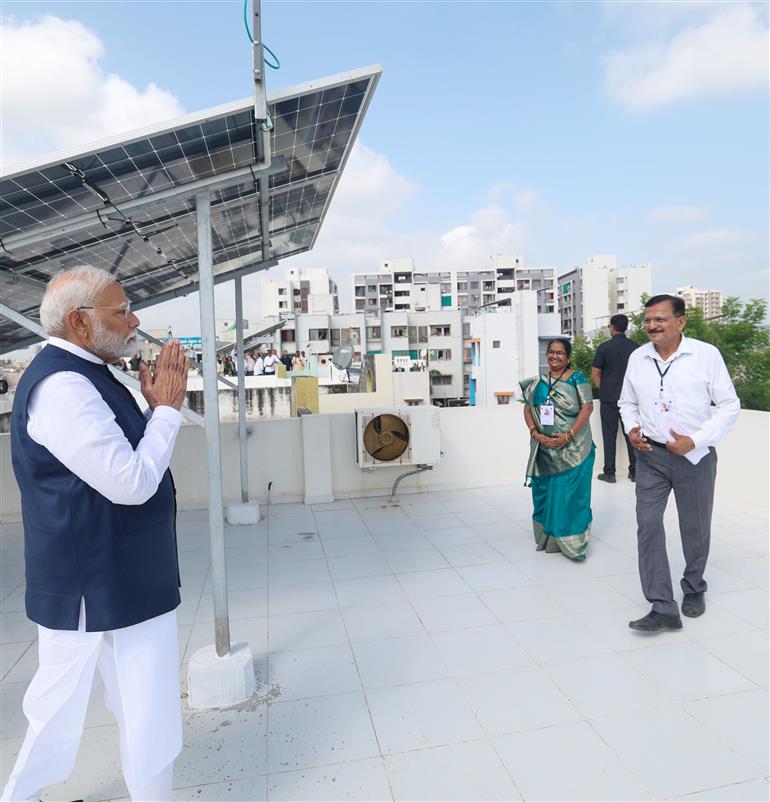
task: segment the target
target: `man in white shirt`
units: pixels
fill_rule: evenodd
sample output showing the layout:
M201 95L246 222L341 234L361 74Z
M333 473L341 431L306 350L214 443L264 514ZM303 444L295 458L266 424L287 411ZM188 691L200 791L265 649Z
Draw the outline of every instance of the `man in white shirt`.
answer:
M270 350L264 361L264 371L265 375L275 375L275 366L281 362L280 358L277 355L274 350Z
M252 352L249 351L244 354L244 368L246 376L253 376L256 362Z
M671 489L675 494L683 552L686 563L681 585L683 593L682 614L694 618L704 613L707 584L703 577L708 557L717 460L715 446L734 426L741 406L721 354L714 346L682 335L686 322L684 301L676 296L660 295L650 298L645 305L644 324L651 341L631 353L619 401L624 428L637 454L636 483L639 567L642 589L653 610L642 618L628 623L632 629L652 632L683 627L674 596L667 554L663 517Z
M38 624L39 667L23 699L29 726L1 800L7 802L39 799L43 788L66 779L74 766L93 682L98 675L119 725L123 774L132 800L171 800L173 762L182 747L176 612L180 597L175 527L176 503L168 466L182 418L179 411L186 393L188 362L177 340L163 345L153 374L142 362L140 369L141 390L150 408L143 415L130 392L113 377L107 365L136 350L138 321L122 288L108 273L86 265L60 274L50 281L40 308L41 322L51 338L21 376L15 400L11 428L14 469L21 493L25 536L26 614Z
M264 358L261 352L258 352L255 362L254 373L257 376L264 375L265 369L264 362Z

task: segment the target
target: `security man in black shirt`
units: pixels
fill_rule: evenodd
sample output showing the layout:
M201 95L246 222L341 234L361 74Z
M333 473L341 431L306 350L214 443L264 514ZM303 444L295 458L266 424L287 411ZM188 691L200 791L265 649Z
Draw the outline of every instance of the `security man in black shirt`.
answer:
M630 354L639 346L625 336L628 325L628 318L621 313L611 317L609 325L611 339L600 344L594 358L592 368L592 378L600 391L600 407L604 452L604 469L597 479L611 483L616 483L615 457L618 427L620 418L618 402ZM623 431L629 458L629 479L635 482L636 453Z

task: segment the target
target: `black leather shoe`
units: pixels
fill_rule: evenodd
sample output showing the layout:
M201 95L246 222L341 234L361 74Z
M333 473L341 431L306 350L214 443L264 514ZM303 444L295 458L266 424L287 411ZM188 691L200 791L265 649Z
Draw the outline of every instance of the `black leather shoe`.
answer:
M636 630L651 632L657 632L666 629L682 629L682 622L679 614L662 614L653 610L642 618L629 622L629 627Z
M598 480L610 483L616 483L616 478L614 474L601 473L597 476Z
M698 617L705 612L705 592L693 592L691 593L685 593L682 601L681 610L683 615L693 618Z

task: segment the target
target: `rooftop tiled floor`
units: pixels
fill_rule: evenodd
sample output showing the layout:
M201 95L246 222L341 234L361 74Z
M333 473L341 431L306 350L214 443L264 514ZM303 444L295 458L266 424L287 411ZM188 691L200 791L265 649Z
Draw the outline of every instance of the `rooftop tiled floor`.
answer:
M576 565L560 555L535 552L529 525L529 491L520 486L400 496L398 507L376 497L307 507L297 504L274 506L257 528L229 528L226 535L232 640L249 641L263 686L260 698L234 709L185 713L185 748L174 769L177 800L377 800L768 799L768 520L722 505L715 511L707 613L678 631L648 637L628 630L627 621L646 612L636 573L633 485L621 480L616 486L595 484L592 546L586 563ZM23 616L21 528L11 524L2 533L2 779L4 783L26 727L20 700L36 665L35 628ZM180 533L183 599L178 615L183 676L191 653L214 639L206 513L182 513ZM45 799L113 800L126 794L119 770L116 726L110 713L94 699L75 772L68 782L47 791ZM669 509L670 559L675 573L682 565L673 499Z

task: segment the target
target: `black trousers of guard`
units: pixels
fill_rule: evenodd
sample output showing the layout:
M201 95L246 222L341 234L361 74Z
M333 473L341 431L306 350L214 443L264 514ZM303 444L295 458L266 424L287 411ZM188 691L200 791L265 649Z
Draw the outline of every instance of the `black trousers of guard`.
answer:
M603 473L615 475L616 449L617 436L620 419L620 413L616 402L601 402L600 410L603 440L604 464ZM636 470L636 452L631 445L625 431L621 428L626 444L629 461L629 473L634 477Z

